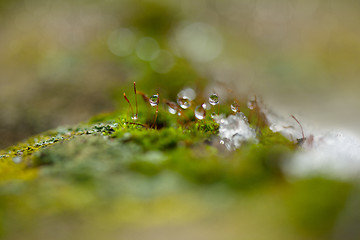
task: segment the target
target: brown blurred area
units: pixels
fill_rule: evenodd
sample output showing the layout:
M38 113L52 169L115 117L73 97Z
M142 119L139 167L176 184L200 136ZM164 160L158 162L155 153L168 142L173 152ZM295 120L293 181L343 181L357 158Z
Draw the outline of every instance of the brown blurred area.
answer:
M111 54L103 50L108 32L111 27L106 16L94 5L89 5L85 8L79 4L63 1L9 1L2 4L0 36L0 110L0 147L4 147L31 135L64 124L71 124L86 120L94 114L115 109L109 97L109 89L115 85L122 82L124 74L120 67L110 60Z
M133 80L143 81L143 87L150 90L152 85L173 89L194 82L199 76L210 81L214 85L225 85L237 92L259 92L272 107L299 114L305 119L323 124L345 126L360 133L358 125L360 102L360 30L358 26L360 19L360 2L353 0L340 1L334 0L257 0L227 0L223 1L207 0L189 1L144 0L72 1L26 0L12 1L0 0L0 148L5 147L36 133L62 125L85 121L94 114L114 110L118 105L114 90ZM120 28L129 29L136 35L136 40L149 36L157 40L161 48L166 50L164 59L155 63L162 65L170 60L176 63L168 74L148 60L144 61L138 47L130 55L122 56L116 55L109 44L109 37L113 31ZM187 72L182 71L180 61L188 62ZM189 68L193 68L196 73L191 76ZM183 79L175 78L183 73ZM169 84L169 79L177 79Z

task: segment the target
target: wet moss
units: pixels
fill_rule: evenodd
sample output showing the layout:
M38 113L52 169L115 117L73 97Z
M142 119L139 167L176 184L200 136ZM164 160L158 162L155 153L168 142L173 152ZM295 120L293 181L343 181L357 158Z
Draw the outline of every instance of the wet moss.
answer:
M75 218L84 218L90 213L97 219L120 224L133 216L133 221L139 223L144 221L146 213L138 213L141 208L151 208L157 221L166 219L155 206L169 198L180 199L190 195L198 209L204 207L206 212L222 215L218 210L219 201L212 205L216 198L223 202L229 202L230 215L243 221L254 215L240 215L235 203L249 199L247 206L254 210L259 198L269 199L281 196L287 204L286 212L274 212L271 206L263 205L264 211L275 218L288 218L293 219L285 224L288 229L294 228L300 236L327 236L345 204L351 184L344 184L338 181L311 181L305 184L297 181L289 183L283 173L282 165L297 149L297 145L277 133L273 133L267 126L258 125L257 136L260 142L243 144L241 148L229 153L216 137L220 126L208 116L205 120L198 121L191 118L172 115L161 109L156 124L151 128L154 117L154 109L144 105L137 123L131 122L127 113L109 113L96 116L86 123L68 127L61 127L31 138L17 145L1 151L0 168L0 218L3 234L15 234L15 227L30 233L52 225L44 224L44 219L50 216L60 222L64 221L64 213ZM320 197L313 201L306 198L312 194L312 184L318 185ZM176 201L162 210L172 212L174 208L179 207L180 201ZM89 228L97 223L96 219L83 223ZM278 200L273 205L279 209L284 209L282 201ZM256 217L261 218L261 214L255 210ZM338 195L342 197L329 201L328 198L334 199ZM109 206L118 206L116 211ZM311 209L311 213L307 213L304 209ZM190 210L185 219L192 215ZM257 125L253 118L252 124ZM325 205L320 204L327 201Z

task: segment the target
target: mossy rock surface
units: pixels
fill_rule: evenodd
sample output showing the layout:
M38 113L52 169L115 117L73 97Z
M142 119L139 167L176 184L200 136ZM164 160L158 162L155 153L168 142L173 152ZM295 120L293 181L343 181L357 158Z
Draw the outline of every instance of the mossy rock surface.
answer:
M355 183L332 180L319 176L289 181L280 167L297 149L297 145L288 140L278 133L272 133L264 123L258 134L259 142L243 144L241 148L229 153L220 143L217 135L219 126L209 117L202 121L191 120L180 122L178 118L160 110L157 129L152 129L140 124L132 124L127 121L127 115L115 113L96 116L87 123L72 127L63 127L41 134L0 152L0 234L5 239L192 239L327 239L335 235L334 228L340 236L347 228L339 224L340 218L351 223L352 215L345 212L348 200L359 194ZM142 122L151 122L148 116L143 116Z

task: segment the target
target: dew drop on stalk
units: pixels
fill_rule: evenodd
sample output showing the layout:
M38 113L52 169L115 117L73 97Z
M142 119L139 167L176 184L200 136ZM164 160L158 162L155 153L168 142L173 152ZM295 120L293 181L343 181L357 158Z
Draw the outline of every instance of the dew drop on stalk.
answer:
M211 118L215 118L217 115L214 111L211 115Z
M232 111L236 113L237 112L239 111L239 106L235 101L232 105L231 103L231 107L230 105Z
M209 104L203 103L202 106L205 110L210 110L211 108L211 106Z
M203 120L206 116L206 112L204 108L200 105L201 106L197 106L195 109L195 117L200 120Z
M153 95L149 98L150 105L153 107L157 106L159 102L159 95L157 94Z
M178 109L177 105L173 102L169 102L168 105L168 109L169 113L174 114L176 114Z
M181 108L186 109L190 107L191 106L191 102L190 99L189 99L186 97L179 97L177 100L177 102Z
M169 106L168 105L168 109L169 113L174 114L178 113L177 112L177 110Z
M219 99L217 94L213 93L215 94L211 94L209 98L209 103L212 105L217 105L219 103Z

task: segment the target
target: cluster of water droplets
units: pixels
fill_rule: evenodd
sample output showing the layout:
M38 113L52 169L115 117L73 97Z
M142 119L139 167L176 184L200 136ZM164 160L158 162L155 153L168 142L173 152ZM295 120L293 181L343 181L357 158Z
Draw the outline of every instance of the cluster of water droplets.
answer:
M209 100L210 106L209 104L208 109L206 110L210 110L211 109L210 105L215 106L216 105L218 105L220 101L219 102L219 98L217 94L215 93L214 93L209 96ZM213 119L217 116L219 115L215 112L214 111L211 115L211 119L212 117Z
M192 103L196 96L195 91L191 88L185 88L177 94L177 98L176 102L167 102L168 108L168 112L172 114L176 114L181 115L181 110L185 110L191 107ZM219 104L220 102L219 96L215 93L211 93L208 100L209 104L204 103L195 107L195 117L200 120L205 119L206 115L206 111L211 110L211 107ZM150 104L154 107L158 105L159 101L159 95L158 94L151 96L149 100ZM235 113L240 113L240 106L235 100L230 106L231 111ZM256 108L257 103L255 98L250 98L247 105L250 110L252 110ZM219 113L213 112L210 116L214 119L219 116Z
M257 142L256 131L250 127L247 119L244 113L240 112L240 106L235 100L230 106L231 111L235 114L226 117L222 114L214 112L210 116L220 125L219 130L220 143L225 145L228 150L234 150L240 147L243 143L248 141ZM185 88L177 94L177 102L166 102L168 111L169 113L181 115L181 111L190 108L194 99L195 99L196 95L195 91L191 88ZM195 107L194 113L197 120L203 120L206 118L207 112L220 103L219 96L215 93L213 93L209 96L208 103L204 103ZM149 99L150 105L155 108L159 103L159 94L154 94ZM256 99L250 99L248 103L248 109L253 110L256 106Z

